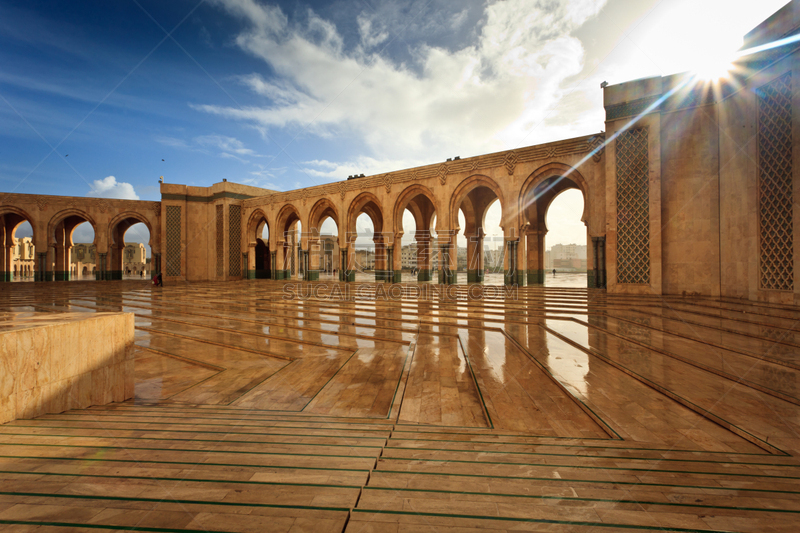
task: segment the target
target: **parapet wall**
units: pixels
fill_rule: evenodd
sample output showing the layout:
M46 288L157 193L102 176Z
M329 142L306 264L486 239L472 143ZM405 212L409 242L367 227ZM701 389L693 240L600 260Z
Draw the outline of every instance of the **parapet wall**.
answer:
M0 424L16 419L29 419L45 414L122 401L134 397L134 318L132 313L93 313L23 314L3 313L4 325L0 333Z

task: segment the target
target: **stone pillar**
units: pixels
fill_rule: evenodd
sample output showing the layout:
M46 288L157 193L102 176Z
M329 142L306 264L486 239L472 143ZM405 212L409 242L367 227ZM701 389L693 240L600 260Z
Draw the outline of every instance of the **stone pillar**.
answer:
M375 246L375 260L374 273L375 281L385 281L387 274L387 268L386 264L387 254L386 246L382 237L377 237L372 240Z
M318 239L309 239L308 244L308 263L305 278L308 281L318 281L319 279L321 252L321 241Z
M344 251L346 260L345 261L346 268L345 273L345 277L344 281L349 282L354 282L356 274L356 253L355 242L352 242Z
M391 258L393 277L393 283L400 283L402 280L402 271L403 267L402 262L402 233L397 233L394 238L394 246L390 249L389 254Z
M47 252L36 252L35 268L34 277L34 281L47 281Z
M55 257L54 280L57 281L65 281L69 279L68 264L68 258L65 258L65 246L61 243L55 244Z
M270 251L270 274L269 279L281 279L277 277L277 251Z
M605 247L606 237L604 236L599 238L598 242L599 268L599 274L600 288L607 288L606 269L605 251Z
M506 266L504 278L504 284L507 285L517 286L522 284L522 273L519 267L520 261L520 257L519 240L506 240Z
M256 279L256 244L248 244L248 251L245 255L246 259L246 263L244 263L246 269L245 276L246 279Z
M544 284L545 276L545 232L532 230L526 234L527 248L527 282L529 286L535 284L539 285Z
M8 282L13 281L13 258L14 246L13 245L9 246L3 246L3 253L2 276L0 276L0 281Z
M439 284L457 284L457 236L454 231L449 234L442 237L439 244L440 252L440 257Z
M484 245L483 241L484 235L482 228L479 228L475 234L468 237L467 248L467 283L480 283L484 281Z
M97 265L96 269L97 273L97 280L110 280L111 278L110 274L107 270L107 265L108 253L101 253L97 252Z
M431 258L432 254L431 249L431 238L429 230L418 230L415 235L417 243L417 255L418 277L418 281L422 282L431 281L432 277L431 272Z

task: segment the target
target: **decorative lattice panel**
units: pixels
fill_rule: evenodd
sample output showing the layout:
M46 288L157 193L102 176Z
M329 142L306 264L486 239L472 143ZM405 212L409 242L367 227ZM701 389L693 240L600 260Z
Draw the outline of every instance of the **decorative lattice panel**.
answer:
M650 282L649 199L649 169L648 132L647 128L631 129L621 134L616 140L617 212L617 282L623 284L646 284Z
M221 278L224 274L224 230L223 205L217 205L216 208L216 275Z
M757 89L758 123L758 153L759 165L758 184L759 206L760 285L762 289L793 290L793 228L792 143L791 74L787 74Z
M241 205L229 205L229 274L232 276L241 276L242 272L241 259Z
M166 263L165 268L167 276L181 276L181 226L182 206L166 206Z

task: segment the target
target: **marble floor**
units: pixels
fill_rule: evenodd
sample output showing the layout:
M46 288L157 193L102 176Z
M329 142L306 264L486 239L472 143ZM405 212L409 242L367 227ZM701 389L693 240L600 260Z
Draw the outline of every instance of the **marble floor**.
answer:
M136 398L127 402L21 420L0 426L0 528L4 531L392 531L797 531L800 520L800 308L706 298L613 296L585 287L585 274L555 274L541 287L460 286L314 283L284 283L262 280L222 283L180 283L156 289L141 281L0 284L0 314L19 320L37 313L122 311L136 315Z

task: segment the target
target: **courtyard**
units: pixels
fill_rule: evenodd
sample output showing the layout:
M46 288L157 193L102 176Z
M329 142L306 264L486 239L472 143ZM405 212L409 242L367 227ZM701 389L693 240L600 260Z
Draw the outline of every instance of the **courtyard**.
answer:
M405 284L287 283L263 280L218 283L172 283L161 289L137 281L5 284L1 310L8 325L33 313L127 312L136 315L135 398L129 401L11 422L0 427L0 523L14 531L149 528L153 531L383 531L543 530L796 531L800 502L797 375L800 313L795 307L727 299L612 295L585 287L585 276L572 275L575 287L448 286Z

